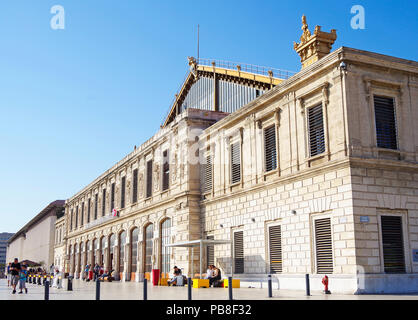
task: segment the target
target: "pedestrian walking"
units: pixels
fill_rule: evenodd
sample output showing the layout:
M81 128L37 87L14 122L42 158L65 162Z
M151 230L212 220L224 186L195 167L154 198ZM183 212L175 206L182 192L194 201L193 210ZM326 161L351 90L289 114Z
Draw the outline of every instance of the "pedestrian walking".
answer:
M13 263L9 263L7 267L7 273L8 287L11 285L11 277L12 279L11 272L11 264Z
M21 294L24 292L21 290L25 289L25 291L26 295L28 291L26 287L26 281L28 274L27 268L26 265L23 265L21 268L19 275L19 290L20 288L19 294Z
M16 257L11 265L11 285L13 289L12 293L15 294L16 292L16 286L18 285L19 279L19 275L21 268L21 266Z

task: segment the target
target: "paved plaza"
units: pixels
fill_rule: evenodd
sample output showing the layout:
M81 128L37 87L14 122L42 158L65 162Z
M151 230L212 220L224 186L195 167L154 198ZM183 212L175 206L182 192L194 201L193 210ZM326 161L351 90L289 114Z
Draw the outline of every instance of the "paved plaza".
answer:
M418 300L418 295L336 295L338 294L325 295L320 292L311 292L311 297L306 297L304 291L277 290L273 290L273 296L270 300ZM113 282L111 283L101 283L101 300L143 300L143 284L134 282ZM64 280L64 289L50 288L50 300L95 300L95 282L88 283L78 280L73 280L73 291L67 291L67 280ZM28 294L11 294L12 289L7 287L7 281L4 279L0 279L0 300L44 300L44 287L28 283L27 282ZM187 300L187 287L155 287L150 284L148 286L148 300ZM193 300L209 300L213 301L228 300L228 289L222 288L201 288L192 290ZM241 288L233 290L233 296L234 300L268 300L268 294L267 289L247 288Z

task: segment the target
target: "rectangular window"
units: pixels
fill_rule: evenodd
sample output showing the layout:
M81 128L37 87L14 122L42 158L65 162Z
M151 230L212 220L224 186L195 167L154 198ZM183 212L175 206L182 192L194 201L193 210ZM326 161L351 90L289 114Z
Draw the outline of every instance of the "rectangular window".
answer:
M136 203L138 199L138 169L135 169L133 172L133 190L132 203Z
M231 182L232 184L237 183L241 181L241 169L240 148L240 142L235 142L237 143L231 144Z
M71 210L70 221L70 230L74 229L73 228L73 210Z
M214 248L214 246L212 245L208 245L207 248L207 265L215 265ZM207 239L210 240L214 240L214 236L207 236Z
M169 159L169 155L168 150L167 150L163 152L163 178L162 183L163 181L162 189L163 191L168 189L169 187L169 174L170 170Z
M81 226L85 225L84 224L84 202L82 202L81 213Z
M280 225L276 225L274 226L270 226L269 229L269 247L270 269L270 273L274 274L277 273L281 273L282 271L282 256L281 233L281 227Z
M102 216L105 216L106 202L106 189L103 189L102 194Z
M397 142L397 135L396 118L395 109L394 98L390 98L377 96L374 96L375 119L376 125L377 146L381 148L394 149L394 150L398 149Z
M235 273L238 274L244 273L244 256L243 235L243 231L236 231L238 232L234 232L234 259Z
M325 152L325 139L324 134L323 115L323 111L322 104L308 109L308 128L309 138L310 156L315 156Z
M146 198L151 197L152 193L152 174L153 162L154 161L151 160L147 161L147 173L146 190Z
M124 209L125 207L125 195L126 181L126 177L122 177L121 186L121 209Z
M269 127L264 130L264 137L265 167L265 171L267 172L275 170L277 167L277 161L276 140L276 126L274 125Z
M78 227L78 209L79 209L77 205L76 209L75 222L75 229L79 228Z
M332 244L331 219L329 218L315 220L315 237L316 253L316 257L317 273L322 274L333 273L333 265Z
M402 222L402 217L398 216L381 216L382 239L383 247L384 269L385 273L405 273L405 262L403 241Z
M114 211L112 210L115 209L114 203L115 201L115 183L112 183L111 188L111 202L110 211Z
M90 223L91 209L91 198L89 198L88 201L88 210L87 219L87 223Z
M204 172L203 173L203 180L204 178L203 185L203 191L205 192L209 192L212 190L213 184L213 168L212 157L211 155L207 155L206 160L206 162L203 167Z
M98 213L98 195L96 192L95 196L94 211L94 219L97 219Z

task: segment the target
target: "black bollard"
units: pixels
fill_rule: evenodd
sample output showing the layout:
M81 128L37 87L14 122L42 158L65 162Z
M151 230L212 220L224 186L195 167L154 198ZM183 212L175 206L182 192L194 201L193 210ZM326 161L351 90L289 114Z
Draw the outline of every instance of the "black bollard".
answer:
M310 296L310 285L309 274L306 274L306 296Z
M270 273L268 276L268 297L271 298L272 298L273 294L272 296L272 279Z
M96 300L100 300L100 280L98 279L96 279Z
M232 285L232 277L228 277L228 286L229 296L229 300L233 300Z
M188 300L191 301L192 299L192 287L193 285L192 278L189 277L188 280Z
M40 285L41 285L41 277L42 276L38 275L38 280L37 284Z
M70 275L68 278L67 289L67 291L73 291L72 284L72 278Z
M29 283L32 283L32 277L33 276L29 275Z
M45 282L45 289L44 300L49 300L49 282L47 279Z
M143 290L143 300L147 300L147 280L148 279L144 278L143 287L144 285Z

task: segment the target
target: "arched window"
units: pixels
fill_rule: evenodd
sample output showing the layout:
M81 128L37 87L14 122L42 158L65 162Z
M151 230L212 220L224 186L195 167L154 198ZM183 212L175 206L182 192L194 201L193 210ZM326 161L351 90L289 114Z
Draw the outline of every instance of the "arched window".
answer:
M126 231L122 231L119 235L119 272L124 272L124 262L125 254L126 236Z
M151 222L145 229L145 265L144 272L151 272L152 270L152 255L153 241L152 243L153 236L153 232L154 230L153 225Z
M101 257L100 262L99 264L103 266L105 263L104 258L105 260L105 250L106 238L103 236L101 239Z
M110 253L109 262L110 263L109 268L110 270L114 270L115 269L114 264L114 253L115 239L115 235L113 234L111 234L109 238L109 255Z
M135 273L136 272L137 272L138 249L139 232L139 228L136 228L131 231L131 272Z
M93 266L97 263L98 263L97 251L98 247L98 241L99 240L95 239L93 241L93 263L92 261Z
M81 259L81 263L82 269L79 271L83 271L86 263L85 258L85 244L86 243L82 242L80 244Z
M169 273L170 271L170 262L171 248L165 246L171 243L171 220L172 219L168 218L161 223L161 251L160 249L161 255L161 272L164 273Z

